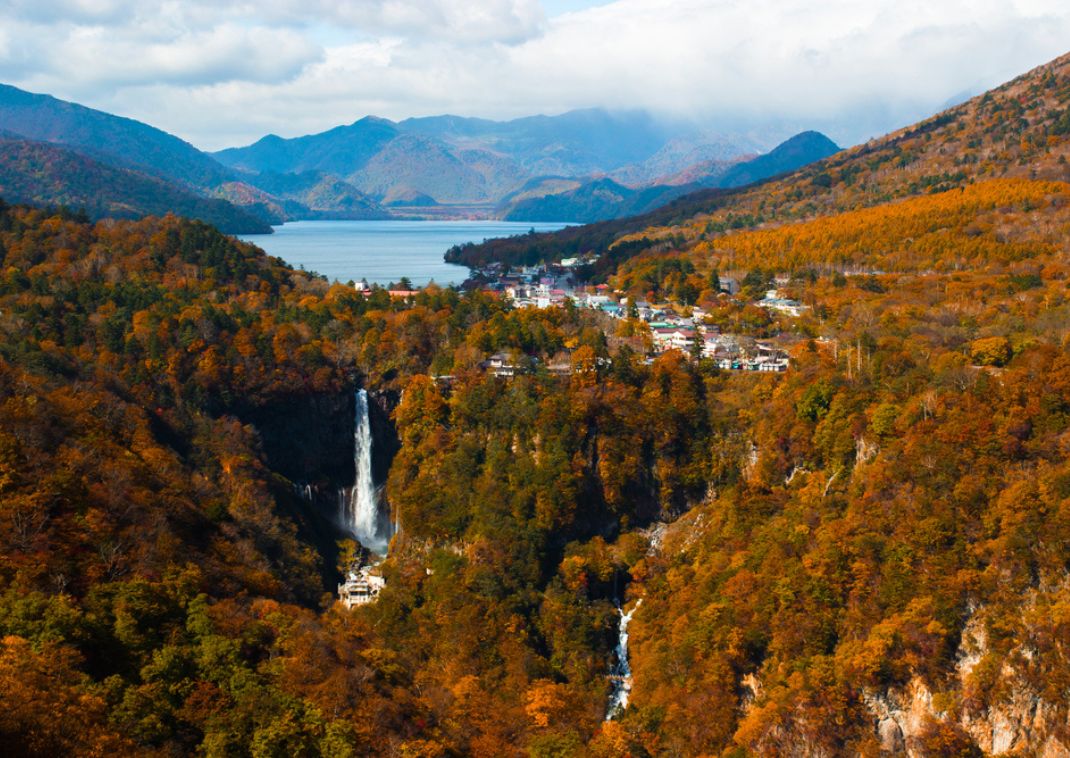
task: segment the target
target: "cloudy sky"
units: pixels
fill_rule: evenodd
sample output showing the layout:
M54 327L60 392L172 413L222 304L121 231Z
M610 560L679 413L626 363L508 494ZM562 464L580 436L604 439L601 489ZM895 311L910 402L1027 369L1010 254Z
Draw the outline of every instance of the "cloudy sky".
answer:
M248 143L269 132L289 137L318 131L371 114L394 118L445 113L501 118L595 106L645 109L727 130L772 123L820 127L847 144L929 114L966 94L976 93L1070 50L1070 2L1063 0L232 0L6 0L0 4L0 81L146 121L208 149Z

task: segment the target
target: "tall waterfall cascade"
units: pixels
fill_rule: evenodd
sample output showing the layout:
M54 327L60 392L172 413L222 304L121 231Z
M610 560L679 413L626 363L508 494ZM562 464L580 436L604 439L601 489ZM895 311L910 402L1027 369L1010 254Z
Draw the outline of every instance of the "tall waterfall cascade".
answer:
M627 708L632 687L632 673L628 657L628 642L629 638L628 627L633 615L642 603L640 598L631 610L625 613L622 607L618 606L618 612L620 619L618 630L618 643L615 650L616 662L611 668L610 679L612 687L605 720L609 721L617 717Z
M389 518L384 519L380 511L380 493L373 480L372 457L372 439L367 390L361 389L356 392L356 408L354 434L354 456L355 478L352 486L342 488L339 492L339 517L342 527L368 550L385 557L392 531Z

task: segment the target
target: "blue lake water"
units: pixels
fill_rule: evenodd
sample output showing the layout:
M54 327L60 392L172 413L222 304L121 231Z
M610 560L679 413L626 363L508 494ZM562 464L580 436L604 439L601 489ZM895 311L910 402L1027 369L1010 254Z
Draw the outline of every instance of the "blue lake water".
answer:
M384 285L407 276L414 285L421 286L432 280L441 285L460 284L469 276L466 267L446 263L442 257L450 247L463 243L527 233L532 227L537 231L551 231L563 228L566 224L492 221L414 221L384 220L380 221L298 221L279 226L272 235L242 235L243 239L296 267L302 267L341 282L365 280Z

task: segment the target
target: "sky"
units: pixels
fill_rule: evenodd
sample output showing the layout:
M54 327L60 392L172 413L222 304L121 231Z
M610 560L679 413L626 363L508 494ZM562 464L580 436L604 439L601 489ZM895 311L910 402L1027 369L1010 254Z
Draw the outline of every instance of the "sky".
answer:
M851 144L904 125L1070 51L1070 1L1057 0L229 0L6 0L0 4L0 81L145 121L209 150L247 144L270 132L288 137L317 132L372 114L392 119L448 113L501 119L581 108L640 109L693 122L711 132L764 132L819 127L842 144Z

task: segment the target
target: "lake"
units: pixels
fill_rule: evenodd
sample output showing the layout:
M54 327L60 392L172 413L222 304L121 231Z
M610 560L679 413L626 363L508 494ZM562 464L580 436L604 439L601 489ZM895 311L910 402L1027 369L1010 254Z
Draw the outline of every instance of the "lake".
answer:
M564 223L529 223L486 220L474 221L419 221L381 220L377 221L296 221L277 227L272 235L241 235L242 239L257 245L269 254L281 258L291 265L322 274L331 280L358 282L362 279L383 285L408 277L414 286L422 286L432 280L441 285L460 284L469 276L467 267L445 263L443 254L454 245L526 233L533 228L537 231L552 231L565 227Z

